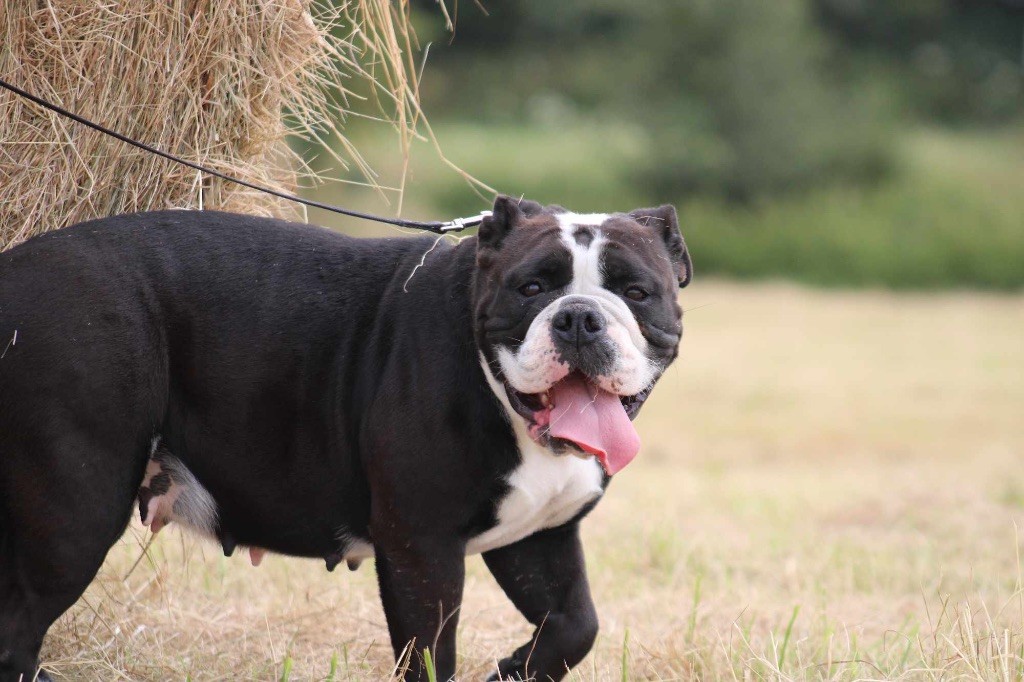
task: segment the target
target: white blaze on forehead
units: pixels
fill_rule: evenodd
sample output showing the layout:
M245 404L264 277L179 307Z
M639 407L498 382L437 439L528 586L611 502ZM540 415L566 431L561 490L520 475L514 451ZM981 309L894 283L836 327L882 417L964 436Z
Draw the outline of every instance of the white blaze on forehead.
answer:
M567 228L571 231L573 227L582 225L587 226L600 226L609 218L609 214L600 213L584 214L580 214L569 212L555 214L564 232Z
M583 214L566 213L557 215L561 231L561 239L572 255L573 275L569 293L588 295L602 289L601 254L607 240L597 228L609 218L608 214ZM580 228L587 230L591 237L577 240L576 231Z

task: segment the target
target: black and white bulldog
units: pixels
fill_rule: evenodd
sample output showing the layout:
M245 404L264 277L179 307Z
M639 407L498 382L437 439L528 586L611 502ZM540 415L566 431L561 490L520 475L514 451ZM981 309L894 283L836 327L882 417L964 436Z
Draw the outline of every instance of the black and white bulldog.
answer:
M613 475L635 458L640 443L631 421L677 352L682 328L676 290L691 280L690 260L672 206L611 214L585 215L500 196L475 238L435 244L433 238L354 239L312 226L224 213L175 211L119 216L44 234L0 255L0 682L31 678L47 628L84 592L136 508L153 531L172 521L217 539L228 555L243 545L256 565L266 552L325 559L328 569L373 556L395 656L411 645L417 653L406 677L420 680L424 649L430 647L439 680L452 678L466 554L479 553L514 604L536 628L530 641L500 662L493 678L560 680L591 648L599 626L587 583L578 527Z

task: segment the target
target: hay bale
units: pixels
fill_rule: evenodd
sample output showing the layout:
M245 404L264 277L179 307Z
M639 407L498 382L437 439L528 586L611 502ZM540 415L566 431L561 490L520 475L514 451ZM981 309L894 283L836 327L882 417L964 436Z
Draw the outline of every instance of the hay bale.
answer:
M138 140L237 177L284 190L292 190L301 175L310 175L284 141L295 132L317 140L332 133L345 108L330 97L353 79L377 78L377 92L384 91L385 113L408 135L417 114L415 72L410 66L404 3L393 5L387 0L353 0L339 10L302 0L162 0L158 2L75 0L48 2L4 0L0 4L0 72L3 78L41 97ZM0 89L0 250L38 233L100 216L170 207L219 209L294 218L302 209L286 201L198 173L118 142ZM366 170L354 149L341 136L344 159Z

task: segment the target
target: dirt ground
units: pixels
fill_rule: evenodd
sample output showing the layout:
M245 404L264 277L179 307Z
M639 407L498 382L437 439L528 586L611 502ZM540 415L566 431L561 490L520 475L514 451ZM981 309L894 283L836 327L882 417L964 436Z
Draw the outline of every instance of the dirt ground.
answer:
M1020 679L1024 673L1024 597L1020 562L1024 507L1024 296L957 293L931 295L807 290L788 285L699 282L682 294L687 327L680 360L659 385L637 422L645 444L639 459L614 480L605 499L584 524L591 580L603 628L594 652L572 673L575 680L802 679ZM52 630L42 652L48 668L63 679L200 680L374 680L387 678L393 666L371 561L356 572L325 572L323 562L271 556L253 569L242 552L227 560L216 546L174 530L163 531L144 554L149 535L137 522L113 550L92 589ZM471 557L459 639L461 679L482 679L498 659L525 641L531 631L490 578L479 557Z

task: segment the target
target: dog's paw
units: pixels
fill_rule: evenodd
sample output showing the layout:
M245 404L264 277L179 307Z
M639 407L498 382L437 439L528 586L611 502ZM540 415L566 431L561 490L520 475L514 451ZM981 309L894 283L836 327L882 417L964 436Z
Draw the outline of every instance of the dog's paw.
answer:
M523 682L525 678L515 674L503 675L500 671L496 671L486 678L486 682ZM530 678L531 681L534 678Z
M493 672L486 678L486 682L522 682L528 678L524 677L522 667L510 657L510 658L502 660L499 664L499 668Z

